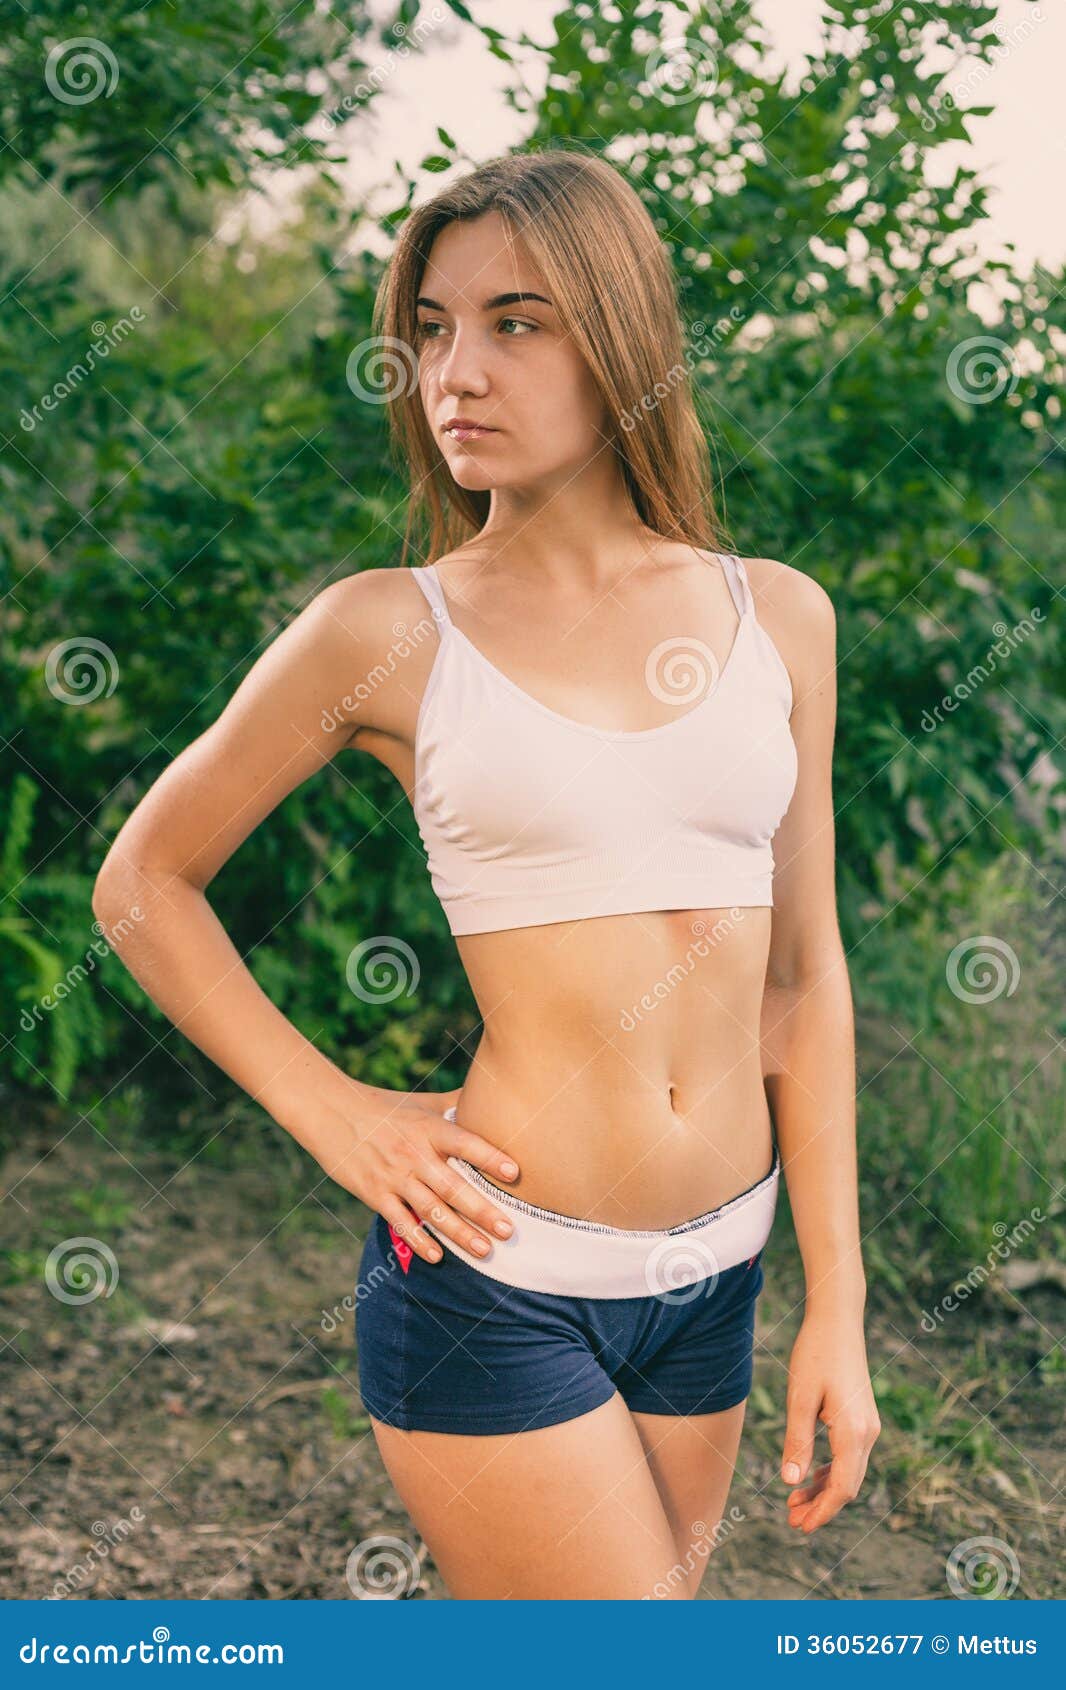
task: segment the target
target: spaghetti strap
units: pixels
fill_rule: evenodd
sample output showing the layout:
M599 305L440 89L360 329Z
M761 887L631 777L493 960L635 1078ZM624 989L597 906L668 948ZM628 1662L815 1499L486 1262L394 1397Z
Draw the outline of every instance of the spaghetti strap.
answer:
M734 603L741 618L754 611L754 602L747 576L740 558L733 554L718 554Z
M442 588L433 565L412 568L411 572L431 607L440 633L451 623Z

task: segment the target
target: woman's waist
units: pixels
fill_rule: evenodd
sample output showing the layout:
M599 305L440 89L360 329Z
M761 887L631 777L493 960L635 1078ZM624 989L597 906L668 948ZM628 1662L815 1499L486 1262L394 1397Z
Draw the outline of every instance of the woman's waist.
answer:
M456 1123L477 1133L518 1161L520 1176L503 1187L538 1207L621 1228L666 1228L718 1207L766 1176L773 1160L773 1136L758 1056L712 1076L696 1064L678 1065L672 1077L610 1072L553 1070L531 1063L518 1072L506 1064L487 1061L479 1048L456 1105Z
M618 1228L534 1205L493 1185L476 1166L452 1154L447 1159L452 1169L475 1188L496 1199L512 1221L512 1230L506 1240L493 1239L488 1258L475 1256L444 1234L437 1234L444 1245L473 1268L503 1283L528 1290L568 1297L645 1299L650 1295L673 1304L717 1293L731 1310L738 1291L744 1306L751 1295L748 1280L772 1230L780 1179L780 1160L775 1151L770 1167L757 1181L714 1209L663 1229ZM761 1274L750 1282L757 1296ZM425 1224L436 1233L432 1219Z

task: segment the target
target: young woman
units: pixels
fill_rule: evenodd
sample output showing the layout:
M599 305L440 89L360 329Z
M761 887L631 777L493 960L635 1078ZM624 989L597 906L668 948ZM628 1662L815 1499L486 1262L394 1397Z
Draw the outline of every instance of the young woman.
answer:
M456 1598L693 1597L729 1491L751 1382L754 1308L783 1170L807 1278L804 1314L789 1366L782 1472L792 1526L811 1533L856 1495L879 1427L863 1344L864 1279L858 1232L851 999L835 906L831 760L835 713L834 613L824 591L795 568L722 551L668 256L637 194L608 164L576 152L548 151L496 160L446 189L404 223L378 302L377 326L409 378L387 397L414 482L408 530L428 512L428 564L358 573L321 591L254 666L216 723L163 774L122 830L102 870L93 907L104 922L135 900L145 912L122 955L181 1029L274 1115L334 1179L376 1211L360 1264L356 1315L360 1387L388 1473ZM257 823L342 745L388 766L413 804L432 879L484 1021L482 1038L460 1093L395 1095L351 1080L298 1033L259 990L204 899L207 883ZM803 1487L819 1418L828 1425L832 1456Z

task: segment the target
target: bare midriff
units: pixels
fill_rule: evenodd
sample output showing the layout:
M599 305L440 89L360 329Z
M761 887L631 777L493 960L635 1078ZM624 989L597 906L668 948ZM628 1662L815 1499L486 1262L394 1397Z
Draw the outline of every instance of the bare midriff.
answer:
M759 1032L772 911L766 906L735 911L714 909L642 912L463 936L456 940L483 1022L483 1033L458 1101L455 1120L514 1156L522 1172L506 1188L538 1206L614 1226L644 1229L666 1228L704 1213L748 1189L769 1173L773 1151L771 1124L763 1082Z

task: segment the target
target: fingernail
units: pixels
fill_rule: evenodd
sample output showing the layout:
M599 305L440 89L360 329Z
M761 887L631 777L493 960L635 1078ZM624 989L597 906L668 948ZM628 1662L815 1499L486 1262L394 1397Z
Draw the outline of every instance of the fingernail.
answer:
M794 1484L798 1482L800 1477L800 1470L798 1464L791 1462L785 1466L783 1475L785 1482Z
M505 1175L510 1176L518 1175L518 1166L514 1161L508 1160L504 1160L501 1165L502 1171Z

